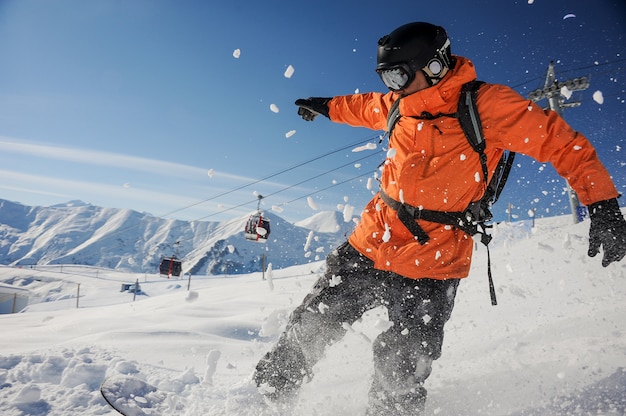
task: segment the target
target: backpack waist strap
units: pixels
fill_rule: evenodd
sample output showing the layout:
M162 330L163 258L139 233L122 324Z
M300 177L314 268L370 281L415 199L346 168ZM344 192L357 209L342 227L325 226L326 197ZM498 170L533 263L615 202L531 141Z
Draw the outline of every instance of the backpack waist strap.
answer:
M392 198L380 188L379 193L384 203L398 213L398 218L402 223L416 238L421 245L425 244L429 239L428 235L415 220L422 220L452 226L465 232L471 236L479 233L478 224L470 220L465 212L452 212L428 210L397 201Z

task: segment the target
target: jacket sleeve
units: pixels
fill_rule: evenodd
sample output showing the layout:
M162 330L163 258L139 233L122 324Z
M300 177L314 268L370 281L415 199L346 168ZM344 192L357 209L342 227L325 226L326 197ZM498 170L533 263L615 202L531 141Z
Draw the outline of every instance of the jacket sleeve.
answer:
M477 105L480 113L487 145L518 152L529 156L541 162L549 162L576 192L581 202L586 205L596 202L617 197L618 192L607 170L600 161L594 148L585 136L575 131L554 111L544 110L531 101L524 98L509 87L495 84L487 87L479 95Z
M391 106L394 101L394 93L389 93L385 94L374 92L367 93L333 97L328 103L330 119L334 122L347 124L354 127L362 127L374 130L386 130L387 126L387 115Z

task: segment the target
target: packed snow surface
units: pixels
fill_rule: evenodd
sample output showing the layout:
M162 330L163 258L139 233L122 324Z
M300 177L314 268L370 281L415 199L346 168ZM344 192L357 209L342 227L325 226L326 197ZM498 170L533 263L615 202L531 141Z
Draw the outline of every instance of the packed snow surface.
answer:
M258 359L273 345L291 313L324 270L323 261L308 264L244 275L188 276L176 279L77 266L48 266L37 269L0 267L0 282L30 290L30 305L20 313L0 315L3 336L0 345L0 414L6 416L29 415L115 415L98 393L100 384L107 375L131 373L189 403L188 415L213 414L229 415L222 402L230 389L250 376ZM448 416L473 415L622 415L626 413L626 302L626 260L602 269L599 258L586 257L589 221L574 225L570 216L523 222L497 225L491 255L499 305L491 307L487 283L485 248L477 246L471 276L461 283L453 315L447 326L443 352L426 384L429 394L426 415ZM304 386L292 415L364 415L368 388L372 376L371 339L390 326L384 309L375 309L350 327L344 339L327 350L326 356L315 367L316 378ZM123 282L133 287L138 281L140 292L120 291ZM332 283L342 284L339 276Z

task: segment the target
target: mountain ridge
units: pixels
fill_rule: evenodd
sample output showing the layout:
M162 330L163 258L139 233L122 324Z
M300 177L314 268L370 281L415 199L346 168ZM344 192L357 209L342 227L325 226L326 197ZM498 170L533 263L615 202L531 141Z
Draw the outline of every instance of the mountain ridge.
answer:
M162 218L128 209L101 207L77 201L47 207L23 205L19 203L0 199L0 264L15 266L29 266L59 264L79 264L135 272L154 273L163 257L177 256L183 260L183 271L195 274L235 274L248 273L261 270L263 257L277 269L319 260L343 240L354 224L350 217L347 222L344 213L328 211L317 213L309 219L292 224L272 212L263 213L271 222L271 233L267 243L249 242L242 233L249 215L220 222L179 220Z

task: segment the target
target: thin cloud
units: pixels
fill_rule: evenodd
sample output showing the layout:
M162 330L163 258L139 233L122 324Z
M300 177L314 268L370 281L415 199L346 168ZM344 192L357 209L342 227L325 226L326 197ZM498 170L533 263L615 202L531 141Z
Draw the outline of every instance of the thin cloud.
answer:
M52 160L68 161L82 164L103 166L159 174L165 172L169 175L200 178L207 177L208 168L206 169L162 160L139 157L104 151L89 150L69 147L55 146L43 144L30 143L0 135L0 151L7 153L15 153ZM242 176L217 171L213 173L218 178L223 178L235 181L244 182L254 181L254 179Z
M47 191L40 189L29 188L6 185L0 184L0 189L9 191L18 192L22 192L32 194L48 196L63 198L71 198L71 195L62 193L52 192Z
M159 217L167 211L181 207L177 204L192 204L197 201L190 197L178 195L173 199L171 193L161 192L135 188L125 188L121 185L117 186L76 180L53 178L45 176L20 173L16 172L0 170L0 175L4 181L11 183L11 185L0 185L0 189L4 189L16 192L23 192L51 197L67 199L79 199L83 201L105 207L128 208L138 211L149 212ZM219 211L218 207L203 206L185 213L184 218L191 220L207 214L207 210L214 211ZM50 191L44 189L62 189L65 193ZM155 212L157 206L159 211Z
M7 153L14 153L51 160L63 161L89 165L94 165L134 171L144 172L161 175L172 176L198 181L202 181L206 178L208 182L203 182L214 188L230 188L249 183L253 186L261 186L279 189L291 186L285 183L267 180L259 181L259 179L229 173L218 170L207 169L155 159L151 159L104 151L89 150L76 148L26 142L22 140L4 136L0 136L0 152ZM297 187L294 188L305 192L306 188ZM220 182L221 180L231 181L231 184Z

